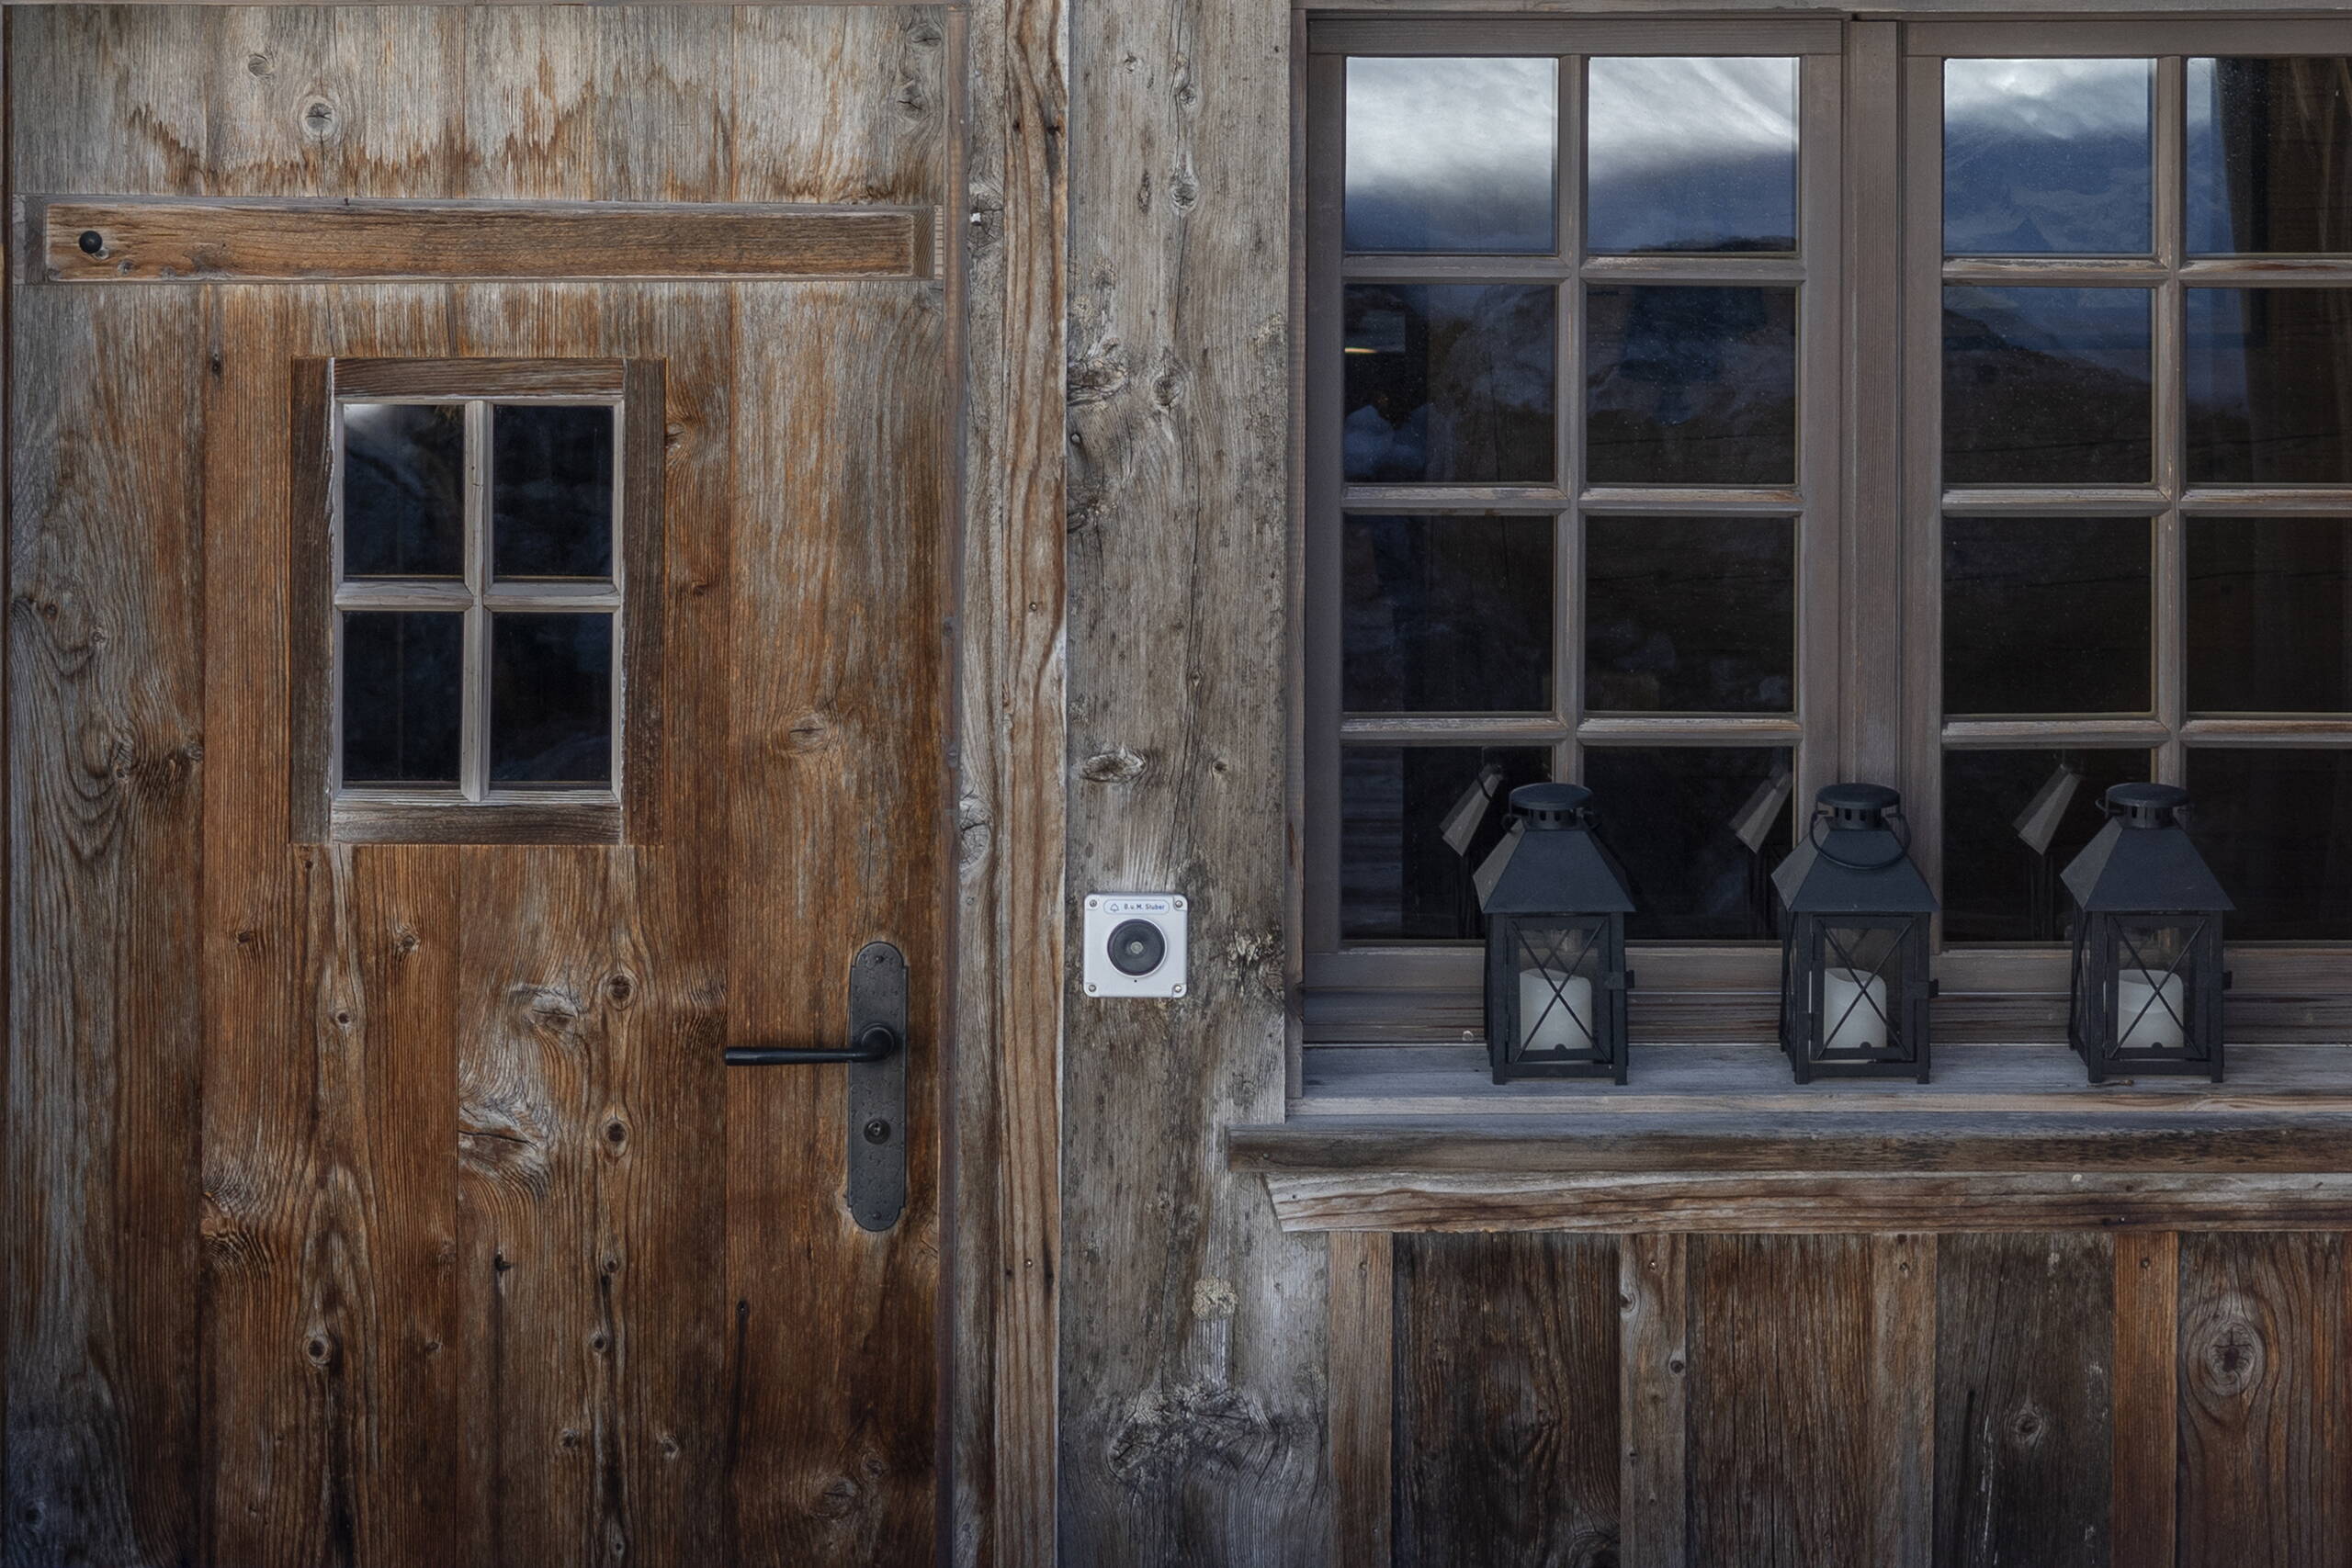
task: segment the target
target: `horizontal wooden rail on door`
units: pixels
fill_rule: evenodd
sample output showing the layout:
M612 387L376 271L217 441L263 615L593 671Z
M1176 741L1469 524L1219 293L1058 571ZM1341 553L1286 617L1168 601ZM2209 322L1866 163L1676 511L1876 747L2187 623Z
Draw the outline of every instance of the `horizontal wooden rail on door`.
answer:
M17 197L16 221L26 283L327 282L473 279L919 280L938 276L941 211L933 207L506 201L256 199L29 195Z

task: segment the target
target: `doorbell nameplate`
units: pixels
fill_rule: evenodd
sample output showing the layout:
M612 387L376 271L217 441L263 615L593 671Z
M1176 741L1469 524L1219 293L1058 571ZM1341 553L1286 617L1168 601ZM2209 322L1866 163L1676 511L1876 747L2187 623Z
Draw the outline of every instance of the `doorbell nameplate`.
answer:
M1085 898L1084 980L1087 996L1100 998L1179 998L1187 994L1187 900L1179 895L1094 894Z

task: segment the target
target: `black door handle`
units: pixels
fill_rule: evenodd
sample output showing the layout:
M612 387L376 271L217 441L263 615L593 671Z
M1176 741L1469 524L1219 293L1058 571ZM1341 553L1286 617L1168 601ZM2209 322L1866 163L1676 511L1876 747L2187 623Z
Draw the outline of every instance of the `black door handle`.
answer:
M731 1066L759 1066L792 1065L881 1062L903 1048L900 1035L887 1023L876 1022L868 1025L860 1034L854 1046L841 1048L809 1048L770 1046L731 1046L725 1049L725 1063Z
M848 974L847 1044L840 1047L729 1046L723 1054L729 1066L845 1064L846 1158L845 1203L858 1225L868 1231L887 1231L895 1224L905 1206L907 1181L907 1080L909 987L906 960L897 946L879 941L867 943L854 958Z

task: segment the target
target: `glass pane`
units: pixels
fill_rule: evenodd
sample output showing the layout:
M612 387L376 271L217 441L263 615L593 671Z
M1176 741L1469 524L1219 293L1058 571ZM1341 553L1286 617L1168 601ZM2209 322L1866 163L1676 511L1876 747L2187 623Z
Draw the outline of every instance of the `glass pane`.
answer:
M1515 1058L1542 1057L1591 1052L1598 1044L1601 1019L1594 1001L1607 1005L1608 952L1603 920L1568 922L1524 922L1517 927L1512 952L1519 1038L1513 1042Z
M341 616L342 777L345 784L455 784L458 782L463 653L463 617L461 613L348 612Z
M1548 483L1554 477L1555 290L1547 285L1351 285L1345 289L1344 468L1349 479L1398 482L1448 481Z
M2148 518L1952 517L1944 523L1943 682L1947 714L2146 713L2152 708L2152 543Z
M2352 712L2352 519L2337 517L2194 518L2188 521L2187 695L2192 712L2217 713Z
M492 524L493 572L499 578L609 578L612 572L616 411L610 406L500 406L492 412Z
M1590 710L1625 712L1790 712L1793 707L1794 525L1788 518L1594 516L1586 522L1585 598L1586 705Z
M1477 940L1484 934L1471 876L1503 834L1505 807L1510 789L1550 777L1549 752L1543 748L1405 747L1348 747L1341 753L1340 926L1342 937L1357 940Z
M343 404L343 570L345 577L457 577L462 575L464 498L464 410L461 404Z
M1344 246L1361 252L1551 253L1555 248L1557 62L1549 58L1351 58L1347 62Z
M2188 754L2187 785L2193 795L2188 829L2236 908L2223 928L2230 941L2352 939L2352 749L2191 749Z
M2188 241L2191 254L2352 252L2352 158L2346 157L2352 134L2352 58L2194 59L2188 62Z
M612 779L610 712L613 617L604 614L508 613L492 616L490 738L490 773L493 784L605 784Z
M1555 521L1551 516L1372 516L1349 518L1345 526L1342 706L1354 712L1548 712L1552 700L1551 621Z
M2151 244L2151 63L2150 60L1954 60L1945 62L1944 212L1946 250L1953 254L2150 254Z
M2352 353L2352 291L2317 288L2242 289L2192 288L2186 291L2186 338L2188 474L2191 482L2352 484L2352 444L2346 435L2352 420L2352 389L2341 371Z
M2147 289L1954 288L1944 290L1944 483L1948 484L2145 483L2151 480L2150 298Z
M1791 848L1791 750L1775 748L1595 748L1583 752L1583 782L1594 791L1600 835L1620 860L1637 908L1627 919L1628 938L1649 940L1765 940L1774 935L1774 901L1769 875Z
M1588 288L1588 477L1594 483L1722 484L1788 484L1795 478L1795 289L1783 288L1645 286L1595 286Z
M1797 62L1792 58L1593 58L1589 64L1588 251L1598 254L1668 251L1792 252L1796 247Z
M2098 804L2110 784L2150 780L2150 754L2143 750L1951 750L1943 760L1943 910L1947 942L2057 942L2068 937L2071 905L2058 876L2105 822Z
M1893 925L1841 925L1825 922L1819 929L1820 1057L1899 1052L1906 1044L1902 1036L1902 1010L1908 983L1903 939L1912 928L1907 920Z

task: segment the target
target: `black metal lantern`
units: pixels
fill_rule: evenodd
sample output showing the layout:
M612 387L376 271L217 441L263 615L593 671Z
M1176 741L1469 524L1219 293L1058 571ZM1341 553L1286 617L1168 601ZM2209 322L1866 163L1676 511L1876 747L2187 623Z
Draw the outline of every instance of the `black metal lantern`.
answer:
M1626 992L1633 980L1624 964L1624 917L1634 906L1614 864L1592 832L1591 791L1567 783L1519 786L1509 797L1515 821L1477 872L1475 884L1487 922L1486 1024L1493 1081L1499 1084L1515 1077L1610 1077L1623 1085L1627 1077Z
M2069 1040L2085 1062L2091 1082L2103 1081L2111 1068L2140 1074L2208 1074L2217 1083L2223 1077L2222 998L2229 978L2222 967L2222 917L2234 908L2178 820L2188 795L2176 785L2129 783L2109 787L2101 805L2109 821L2062 874L2075 908Z
M1907 855L1907 824L1899 837L1891 822L1903 823L1898 792L1877 784L1840 784L1821 790L1804 839L1773 874L1782 909L1783 961L1781 1036L1799 1083L1818 1076L1929 1077L1928 1003L1935 988L1930 975L1930 926L1939 902Z

